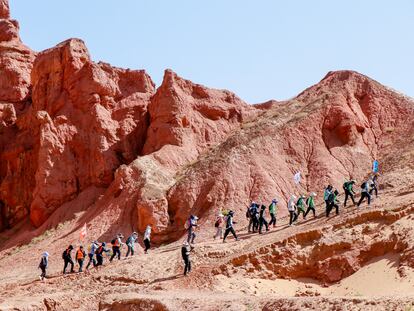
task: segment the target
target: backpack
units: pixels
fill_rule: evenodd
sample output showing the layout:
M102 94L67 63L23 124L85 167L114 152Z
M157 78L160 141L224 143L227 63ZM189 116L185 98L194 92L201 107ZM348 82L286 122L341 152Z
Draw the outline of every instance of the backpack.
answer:
M250 212L250 216L252 217L256 217L255 216L257 212L257 211L256 207L251 207L249 211Z
M96 249L95 254L97 254L97 255L102 253L102 248L104 247L100 246Z
M310 198L307 198L306 203L306 205L309 205L310 201Z
M114 240L111 240L111 244L114 245L116 243L116 239L112 239Z
M364 182L363 184L362 182L361 189L365 189L366 187L366 182Z
M66 251L68 251L66 250L64 251L63 251L62 255L62 259L66 259L67 257Z
M39 267L46 267L47 266L46 261L46 257L42 257L41 260L40 265L39 263Z
M345 192L348 188L348 182L345 182L343 185L343 190L345 190Z
M126 244L130 244L131 242L131 237L128 237L126 241Z

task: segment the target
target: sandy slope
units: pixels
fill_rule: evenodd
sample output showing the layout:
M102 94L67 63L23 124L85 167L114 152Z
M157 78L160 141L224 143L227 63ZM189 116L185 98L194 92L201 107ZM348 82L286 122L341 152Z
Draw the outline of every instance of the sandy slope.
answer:
M262 236L247 234L244 228L237 228L242 241L237 242L231 239L225 244L211 239L214 229L207 225L201 229L193 256L194 269L190 276L182 277L182 264L180 256L181 240L155 249L148 255L144 255L141 249L135 257L109 263L98 270L92 269L90 273L62 276L60 272L62 265L60 255L65 235L71 232L75 224L67 223L32 245L0 252L0 310L189 310L197 307L201 310L277 310L303 310L308 309L331 310L407 310L414 305L414 270L405 262L401 261L403 251L389 252L380 256L375 255L356 272L336 283L320 282L312 278L282 279L253 272L246 274L243 267L232 267L231 261L243 254L259 252L274 244L287 239L293 239L298 233L305 234L329 227L352 227L355 232L361 227L378 225L378 218L371 218L375 211L386 212L394 216L393 224L386 223L387 228L397 235L403 230L412 243L413 231L405 232L414 224L413 193L398 196L386 189L370 208L350 208L327 220L324 216L309 220L291 228L286 226L287 219L281 219L277 228ZM36 267L38 255L43 249L50 249L52 254L49 274L51 278L44 282L37 280L38 271ZM232 273L220 273L219 266L227 266ZM374 237L365 229L367 243ZM259 261L261 269L266 270L265 266ZM342 235L341 230L337 229L335 234ZM325 237L334 240L335 236Z

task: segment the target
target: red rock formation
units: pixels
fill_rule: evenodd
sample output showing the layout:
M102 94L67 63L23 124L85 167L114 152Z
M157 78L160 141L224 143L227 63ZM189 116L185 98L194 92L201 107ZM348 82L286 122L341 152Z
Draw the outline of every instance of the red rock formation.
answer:
M242 129L233 135L212 152L187 169L185 173L169 192L168 196L170 215L176 215L177 230L182 227L183 216L192 213L214 217L217 208L222 207L236 210L242 216L250 199L268 204L271 198L275 197L284 202L294 193L320 192L328 182L340 189L344 181L352 177L361 180L369 173L373 159L383 157L390 151L385 148L392 142L399 140L401 136L408 135L413 132L413 106L410 100L391 91L372 80L355 72L346 71L329 74L318 84L310 88L291 101L268 111L253 123L243 125ZM294 184L293 176L296 171L302 171L303 180L299 187ZM282 203L279 212L280 217L287 214L286 203Z

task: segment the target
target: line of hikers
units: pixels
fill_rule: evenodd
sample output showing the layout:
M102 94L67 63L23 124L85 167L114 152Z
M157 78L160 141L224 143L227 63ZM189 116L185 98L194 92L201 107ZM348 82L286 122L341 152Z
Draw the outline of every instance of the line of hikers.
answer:
M248 207L246 213L246 217L249 221L248 228L248 232L250 232L262 234L264 230L269 231L271 227L275 228L277 219L276 215L278 200L274 198L268 206L253 201ZM302 195L297 197L293 194L288 201L287 207L289 214L289 226L294 225L301 213L304 220L311 211L315 219L316 215L315 202L316 192L311 192L308 196ZM346 207L349 198L353 204L359 207L366 198L369 206L373 192L378 196L378 175L374 174L366 181L361 184L361 197L357 204L354 197L356 193L353 188L356 182L354 179L347 181L343 184L343 188L345 195L343 206ZM229 233L231 233L237 241L238 239L236 233L233 227L234 221L233 222L234 211L220 210L215 222L216 233L213 239L222 238L224 243ZM332 185L328 185L324 191L325 213L327 218L335 207L336 214L339 215L339 208L338 201L339 191L334 189ZM194 243L197 216L191 216L187 226L188 230L188 243ZM266 221L266 209L270 216L270 221ZM223 227L225 229L223 237Z
M134 246L138 239L138 234L134 231L123 244L122 240L124 235L118 234L111 242L112 248L112 252L106 248L106 242L99 243L94 240L90 246L88 252L89 261L86 267L87 271L91 264L95 267L103 265L105 253L109 258L110 263L117 256L119 261L121 258L121 247L126 244L127 248L126 257L134 255ZM274 198L268 207L266 205L252 202L246 212L246 217L249 221L248 228L248 232L263 234L263 229L269 231L271 227L275 228L277 219L276 216L278 200ZM316 193L312 192L306 197L300 194L299 199L293 194L288 201L287 207L289 212L289 226L294 225L301 213L305 220L307 216L311 211L315 219L316 215L315 202ZM371 196L374 191L378 197L378 190L377 173L361 184L361 197L357 204L355 198L355 192L353 188L356 182L355 180L346 181L343 185L345 196L343 206L346 207L349 197L353 204L359 207L366 198L369 206L371 202ZM191 271L191 265L190 256L196 236L196 230L198 226L198 217L192 214L186 222L184 227L187 231L187 237L184 242L181 249L181 253L184 264L184 276ZM233 226L236 222L233 219L235 213L231 210L220 210L215 223L216 232L214 239L220 237L225 244L227 236L231 233L237 242L239 240ZM329 216L334 207L338 216L339 212L339 208L338 201L339 191L334 189L332 185L328 185L325 189L323 198L325 203L325 209L326 217L330 217ZM63 274L65 274L68 266L70 265L70 272L74 273L74 264L71 255L74 246L70 245L61 255L64 262ZM81 244L75 254L75 260L79 266L79 272L82 272L83 264L86 257L86 252ZM42 255L39 267L42 271L40 278L42 281L46 276L46 270L48 266L48 260L49 254L45 251ZM150 248L150 244L151 226L147 226L144 234L143 241L145 247L144 252L147 253ZM268 223L265 216L267 208L270 216L270 220Z
M138 236L137 232L133 232L126 240L124 244L121 240L125 237L120 233L111 241L112 250L107 248L107 243L105 242L100 243L95 240L90 245L87 253L82 245L79 246L75 253L75 262L72 260L72 252L74 249L73 245L69 245L62 253L62 258L64 262L63 274L66 274L66 270L70 265L70 272L74 274L74 266L76 262L79 266L79 272L83 272L84 261L88 258L89 260L86 266L87 271L92 264L94 268L104 265L104 256L108 257L110 262L116 257L120 260L121 258L121 249L125 244L127 247L127 251L124 257L132 256L134 255L135 245L138 241ZM39 279L43 280L46 278L46 271L48 267L48 260L49 256L48 252L44 252L41 257L41 260L39 266L42 272ZM144 252L147 254L151 246L150 239L151 241L151 226L147 225L143 238L144 247L145 245Z

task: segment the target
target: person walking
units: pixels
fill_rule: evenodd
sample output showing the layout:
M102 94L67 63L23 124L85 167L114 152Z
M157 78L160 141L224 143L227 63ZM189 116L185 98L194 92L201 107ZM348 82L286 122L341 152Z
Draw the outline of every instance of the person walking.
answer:
M335 188L335 191L331 192L328 198L328 207L326 211L326 217L329 217L329 215L332 209L335 207L336 211L336 215L339 215L339 207L337 204L337 197L339 193Z
M192 249L189 244L188 241L185 241L181 249L181 252L184 263L184 276L186 276L190 271L191 273L191 267L190 254Z
M83 264L86 256L86 252L84 251L83 246L79 246L79 248L76 252L75 259L79 265L79 272L82 272Z
M225 243L225 241L229 233L231 232L237 242L239 240L237 236L233 227L234 222L233 221L234 212L230 210L226 220L226 229L224 234L223 243Z
M250 216L250 220L248 230L248 232L252 232L254 233L258 230L259 226L259 221L258 214L259 216L258 209L258 204L257 204L254 202L252 202L252 203L249 210ZM252 230L249 229L252 228Z
M187 241L187 242L191 244L194 244L194 241L196 236L195 232L197 225L198 227L197 220L198 222L198 217L194 215L191 215L187 222L188 229L187 227L188 234Z
M138 233L136 232L134 232L127 238L126 243L128 249L125 257L128 257L130 253L132 257L134 254L134 250L135 244L138 238Z
M300 195L296 204L297 212L297 218L302 212L303 218L304 219L306 219L305 212L305 197L304 195Z
M48 252L44 252L41 257L40 264L39 262L39 267L41 270L41 275L39 277L42 282L46 277L46 273L48 266L48 259L49 255Z
M378 195L378 176L379 175L375 174L369 179L369 185L370 191L369 189L369 193L371 196L373 192L375 192L375 196L377 199Z
M369 192L369 182L367 181L361 185L361 196L359 201L357 205L359 207L364 200L366 198L367 198L368 204L369 206L371 201L371 196Z
M356 203L354 197L355 193L353 189L353 185L354 185L356 181L355 180L351 180L349 181L348 181L343 184L343 188L345 192L344 207L346 207L346 202L347 204L348 197L350 197L354 205L356 205Z
M259 234L262 234L263 225L264 227L265 225L266 231L269 231L268 224L265 218L265 216L266 206L262 204L261 207L259 215Z
M214 240L219 237L221 239L222 239L223 231L224 215L220 212L217 217L215 222L216 234L214 236Z
M333 187L331 186L333 185L329 185L325 188L324 193L324 200L326 205L325 208L326 212L328 209L329 204L328 200L329 196L332 192Z
M71 257L71 251L73 250L73 246L71 245L70 244L63 253L62 256L63 261L64 259L64 263L63 274L66 274L66 269L69 264L71 265L71 267L70 272L73 273L74 271L74 263Z
M120 252L121 247L124 243L122 241L123 235L120 233L111 241L112 247L113 252L111 257L109 261L112 262L112 261L116 255L118 258L119 261L121 257L121 250Z
M307 215L311 210L313 212L313 216L315 219L316 215L315 204L314 199L316 195L316 193L315 192L311 192L306 201L307 209L304 215L305 219Z
M151 227L152 226L148 225L144 233L144 237L143 241L145 246L145 251L144 249L145 254L147 254L149 249L150 249L151 244L150 246L151 231Z
M290 216L289 222L289 226L292 226L297 219L298 215L296 213L296 196L294 195L292 195L288 202L288 209Z
M269 228L272 224L274 229L276 226L276 210L278 201L275 199L274 198L269 206L269 212L271 219L269 223Z
M103 242L100 244L102 245L97 248L95 253L96 255L97 262L96 267L101 266L103 265L103 261L104 259L103 254L105 253L109 253L109 249L106 248L106 244L107 243Z
M88 270L91 263L92 263L94 267L95 267L97 263L94 257L96 251L99 246L99 243L97 241L93 241L90 246L90 248L88 254L89 259L88 263L86 267L86 270Z

